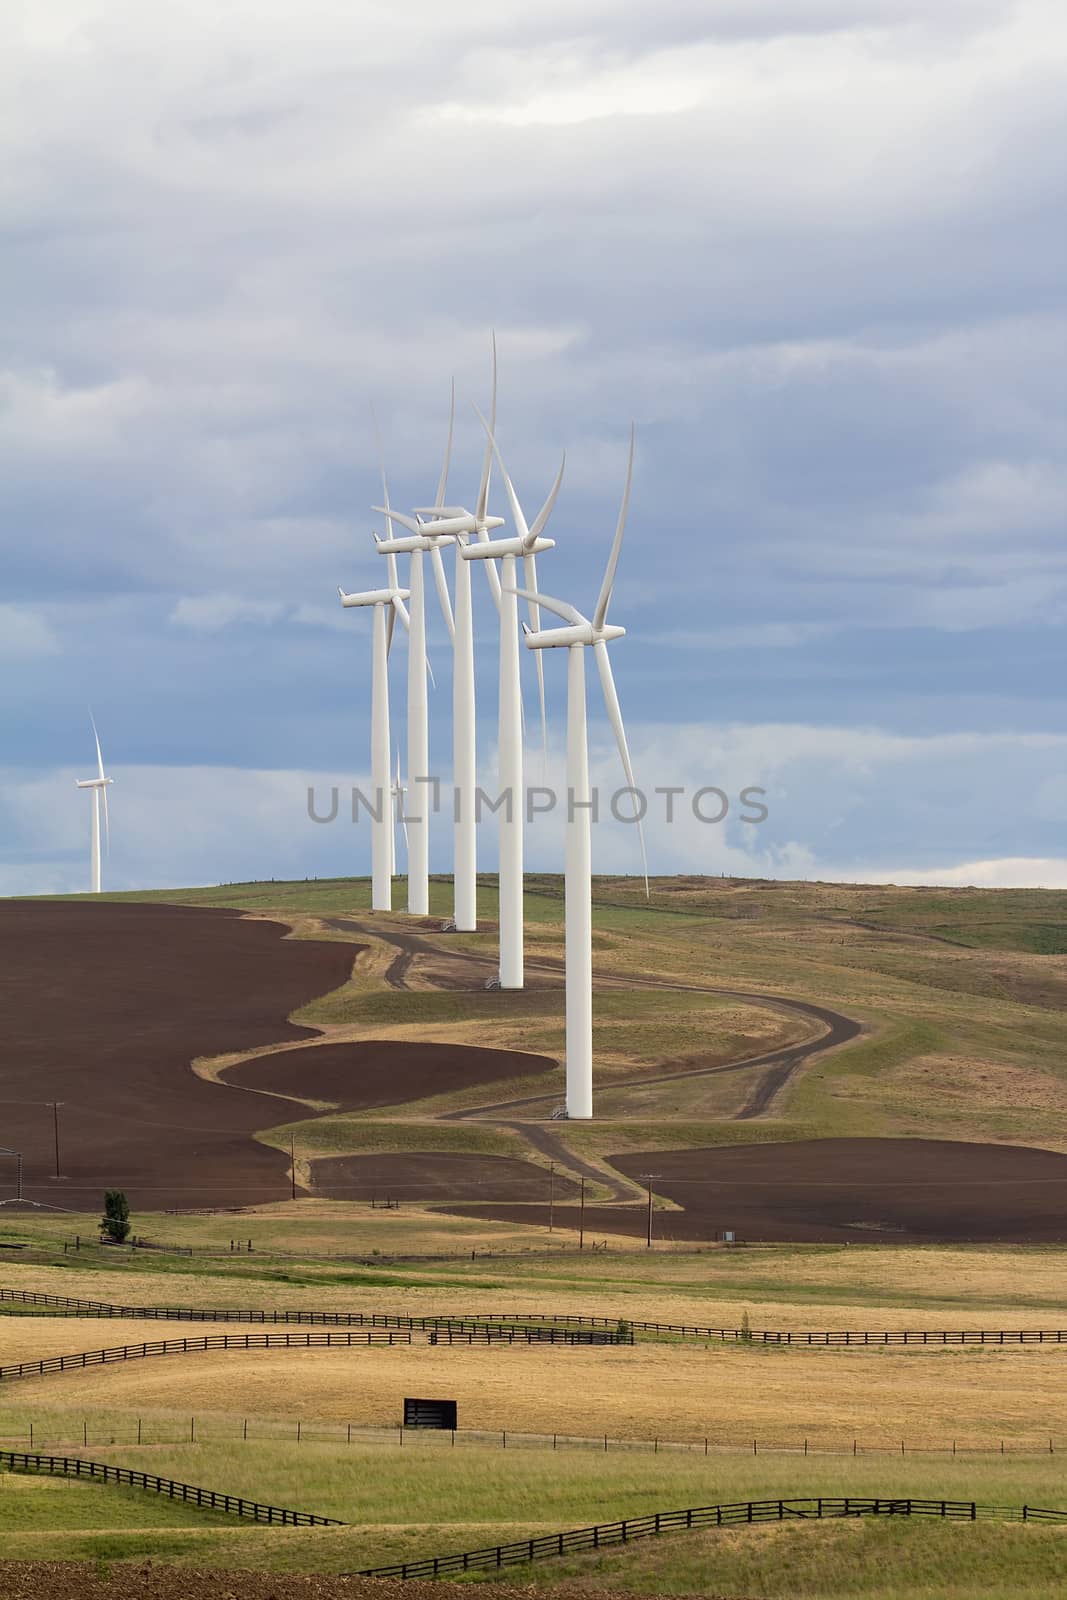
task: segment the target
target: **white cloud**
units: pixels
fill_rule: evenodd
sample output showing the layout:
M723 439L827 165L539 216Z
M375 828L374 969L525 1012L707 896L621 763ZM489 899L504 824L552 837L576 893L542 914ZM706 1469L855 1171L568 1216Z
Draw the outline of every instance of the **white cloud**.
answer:
M786 725L744 726L687 725L668 730L638 724L628 728L636 778L649 800L645 828L650 871L846 881L1066 887L1064 858L1032 847L1063 797L1067 736L956 734L945 738L902 738L880 731ZM106 879L116 889L260 879L368 873L369 826L351 822L351 788L369 789L369 776L362 764L348 771L126 765L111 769L112 853ZM7 840L8 861L0 861L0 892L38 892L83 886L87 815L72 781L83 773L64 770L0 773L0 838ZM592 723L591 777L600 794L600 820L594 832L594 870L634 873L641 869L636 828L611 818L611 798L624 784L610 732ZM527 829L527 862L531 870L561 871L566 795L564 753L553 743L546 778L558 802ZM442 811L431 820L431 868L447 872L451 856L447 768L442 773ZM483 867L492 871L496 858L496 822L484 817L478 849ZM479 777L487 793L495 792L495 753L486 728ZM310 821L306 804L311 786L319 814L329 812L331 789L339 790L338 818L328 826ZM541 784L540 764L532 752L526 781ZM705 821L723 809L712 788L721 790L729 806L720 823ZM667 786L681 787L668 822ZM752 823L757 802L768 808L766 821Z
M282 616L285 608L281 602L266 602L229 594L216 593L197 596L185 596L177 601L168 619L173 623L196 630L212 632L237 624L274 622Z
M60 649L59 641L47 622L37 611L16 604L0 603L0 659L8 661L33 659L58 653Z

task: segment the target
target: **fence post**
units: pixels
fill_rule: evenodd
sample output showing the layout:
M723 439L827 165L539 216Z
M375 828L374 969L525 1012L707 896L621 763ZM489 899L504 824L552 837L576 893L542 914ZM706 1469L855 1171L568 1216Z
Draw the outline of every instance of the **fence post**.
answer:
M805 1437L803 1451L805 1458L808 1454L808 1441Z
M346 1441L349 1445L351 1442L351 1423L347 1423L347 1436Z
M190 1417L190 1442L195 1442L195 1417Z
M705 1437L704 1442L704 1453L706 1457L708 1454L708 1439L709 1438Z
M139 1416L137 1423L137 1444L140 1445L142 1441L142 1420Z

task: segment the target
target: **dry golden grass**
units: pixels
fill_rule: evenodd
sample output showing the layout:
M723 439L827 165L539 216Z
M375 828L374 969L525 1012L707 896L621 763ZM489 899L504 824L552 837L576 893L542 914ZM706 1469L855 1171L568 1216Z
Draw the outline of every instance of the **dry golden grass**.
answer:
M457 1346L309 1351L205 1352L80 1371L12 1385L9 1402L24 1408L54 1404L349 1421L365 1425L396 1425L405 1395L416 1393L456 1397L463 1428L682 1439L711 1436L728 1442L760 1437L767 1443L840 1444L854 1435L872 1442L905 1439L914 1447L945 1447L953 1439L988 1448L994 1440L1046 1440L1062 1420L1063 1350L868 1352L786 1351L654 1346L589 1349Z

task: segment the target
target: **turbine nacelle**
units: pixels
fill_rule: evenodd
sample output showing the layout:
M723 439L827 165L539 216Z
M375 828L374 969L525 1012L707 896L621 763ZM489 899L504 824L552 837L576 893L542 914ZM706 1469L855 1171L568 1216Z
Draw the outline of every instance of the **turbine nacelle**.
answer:
M80 789L101 789L114 783L114 779L107 777L90 780L75 780L76 786Z
M506 519L490 515L478 516L469 512L464 507L439 507L416 508L415 514L419 527L435 532L479 537L485 533L505 526ZM430 517L435 520L428 526L422 521L422 517Z
M523 623L526 646L532 650L578 646L594 646L599 643L606 643L625 636L626 629L622 626L608 624L597 630L589 620L584 619L580 622L569 627L534 631ZM527 591L517 590L513 591L525 598L542 598L531 596Z
M406 600L411 591L397 587L348 594L339 587L338 591L343 608L383 605L392 605L399 600Z
M521 537L513 537L506 539L481 541L476 544L463 546L462 555L464 560L493 559L510 556L519 558L539 553L555 547L555 540L538 535L531 543Z
M378 541L378 548L382 553L395 554L429 550L453 544L456 535L477 530L476 526L469 528L466 524L475 522L473 518L456 518L425 523L379 506L373 506L373 510L387 516L410 530L409 536Z

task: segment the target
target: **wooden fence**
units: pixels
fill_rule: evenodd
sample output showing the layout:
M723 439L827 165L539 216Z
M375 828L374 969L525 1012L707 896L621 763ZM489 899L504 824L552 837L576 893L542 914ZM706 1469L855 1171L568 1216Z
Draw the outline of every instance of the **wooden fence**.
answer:
M427 1558L359 1571L353 1575L401 1579L445 1577L481 1569L498 1568L571 1553L607 1548L674 1531L798 1520L872 1516L924 1516L963 1521L991 1520L1067 1523L1067 1511L1022 1507L982 1506L974 1502L890 1497L820 1497L816 1498L762 1500L662 1512L525 1539L452 1555Z
M273 1310L126 1306L0 1287L0 1302L35 1307L52 1314L91 1317L407 1329L421 1331L448 1329L479 1334L488 1329L510 1328L533 1335L548 1329L600 1332L599 1342L633 1342L633 1332L712 1341L807 1347L1000 1345L1067 1344L1067 1329L967 1330L767 1330L666 1323L600 1316L530 1312L489 1313L470 1317L427 1316L290 1309Z
M548 1343L573 1348L576 1344L634 1342L621 1336L555 1329L489 1328L432 1327L418 1335L412 1329L278 1333L214 1334L153 1341L61 1355L0 1366L0 1382L59 1373L126 1360L218 1350L262 1350L365 1347L421 1344L481 1346Z
M140 1488L206 1510L212 1510L250 1518L258 1522L289 1526L340 1526L340 1520L270 1505L180 1482L152 1474L76 1457L46 1455L0 1450L0 1467L11 1471L100 1480L104 1482Z

